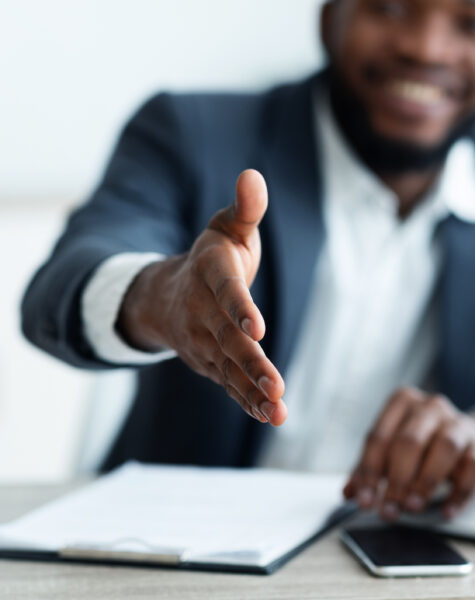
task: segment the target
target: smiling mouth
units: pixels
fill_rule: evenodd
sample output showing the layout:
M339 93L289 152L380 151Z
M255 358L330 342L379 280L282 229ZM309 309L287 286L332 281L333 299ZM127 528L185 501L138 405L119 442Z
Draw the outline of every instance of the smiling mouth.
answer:
M447 95L444 89L436 85L412 80L396 79L388 81L385 86L386 90L394 97L398 98L404 101L413 103L427 107L437 105L447 100Z

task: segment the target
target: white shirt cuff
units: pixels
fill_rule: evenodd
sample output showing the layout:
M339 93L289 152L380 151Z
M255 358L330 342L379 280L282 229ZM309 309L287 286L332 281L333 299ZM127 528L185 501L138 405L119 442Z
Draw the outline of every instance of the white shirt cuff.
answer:
M159 362L176 356L176 352L167 348L155 353L151 353L137 350L128 345L118 334L115 329L116 320L124 297L130 285L140 271L150 264L159 260L164 260L166 256L155 253L121 253L113 256L101 263L92 276L83 292L81 300L81 316L86 337L93 350L98 357L111 363L144 365Z

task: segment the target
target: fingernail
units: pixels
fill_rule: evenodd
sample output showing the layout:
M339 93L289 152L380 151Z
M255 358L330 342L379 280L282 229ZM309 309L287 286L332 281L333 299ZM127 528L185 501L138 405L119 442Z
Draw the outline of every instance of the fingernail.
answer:
M269 377L265 376L261 376L263 377L260 377L257 383L262 392L268 397L269 397L271 391L272 383L272 382Z
M251 334L252 322L250 318L244 318L241 322L241 327L244 332L249 336L251 336Z
M275 411L276 407L276 405L268 401L265 401L260 404L259 409L262 414L270 421Z
M374 499L374 493L372 489L368 487L363 487L358 491L357 496L357 501L360 507L364 509L368 509L372 507Z
M391 521L396 520L400 517L400 512L399 508L397 504L393 502L385 502L382 507L381 512L381 516L385 519Z
M419 494L415 493L411 493L408 497L405 503L407 509L414 512L419 512L424 508L425 502L423 497Z

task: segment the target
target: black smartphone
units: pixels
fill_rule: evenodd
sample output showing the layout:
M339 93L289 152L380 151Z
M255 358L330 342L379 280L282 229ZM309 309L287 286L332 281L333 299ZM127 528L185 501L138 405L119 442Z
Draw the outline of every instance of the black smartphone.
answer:
M372 574L382 577L441 576L465 575L471 572L473 565L448 544L440 535L426 531L401 525L357 527L344 529L341 534L341 539L344 544Z

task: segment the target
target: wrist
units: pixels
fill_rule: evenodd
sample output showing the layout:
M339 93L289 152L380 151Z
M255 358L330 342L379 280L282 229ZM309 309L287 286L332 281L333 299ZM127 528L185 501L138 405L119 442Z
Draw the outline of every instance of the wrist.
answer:
M118 315L115 326L117 332L128 345L139 350L147 352L155 352L164 347L170 347L169 322L170 324L169 311L173 304L173 276L176 272L180 262L181 256L152 263L144 268L132 282L124 296Z

